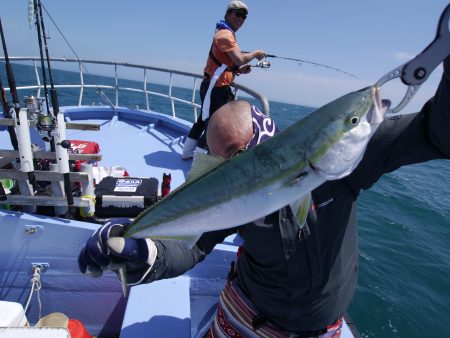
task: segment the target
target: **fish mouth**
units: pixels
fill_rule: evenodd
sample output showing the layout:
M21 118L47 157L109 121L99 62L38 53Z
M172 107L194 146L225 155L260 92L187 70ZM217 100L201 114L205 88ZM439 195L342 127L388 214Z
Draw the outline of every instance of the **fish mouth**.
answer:
M391 104L391 101L387 99L381 99L381 93L380 95L381 88L379 87L375 87L375 95L374 93L376 105L377 106L379 110L380 109L382 114L384 115L386 111L390 108Z
M380 92L380 88L375 86L374 91L374 104L367 113L367 121L371 124L375 124L377 125L382 122L386 113L391 105L391 101L386 99L381 99Z

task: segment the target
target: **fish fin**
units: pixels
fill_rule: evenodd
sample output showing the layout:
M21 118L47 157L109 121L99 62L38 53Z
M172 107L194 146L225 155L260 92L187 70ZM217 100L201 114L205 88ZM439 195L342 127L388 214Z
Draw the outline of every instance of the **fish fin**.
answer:
M199 152L195 152L193 161L189 176L186 183L196 179L197 178L212 170L216 167L223 163L226 159L216 157L203 153Z
M151 236L150 238L153 240L175 240L183 243L190 248L192 248L196 243L198 241L202 234L192 234L194 235L178 236Z
M308 175L308 173L307 172L303 172L301 173L294 179L290 182L292 186L298 182Z
M300 228L302 228L306 222L310 208L311 210L312 198L311 193L307 194L307 195L300 199L290 205L292 210L293 210L294 216Z

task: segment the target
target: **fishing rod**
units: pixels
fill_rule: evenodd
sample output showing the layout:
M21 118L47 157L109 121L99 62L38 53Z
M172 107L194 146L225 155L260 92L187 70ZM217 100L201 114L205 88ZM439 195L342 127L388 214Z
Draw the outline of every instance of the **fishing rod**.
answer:
M0 32L2 43L5 60L5 65L9 87L13 102L13 108L15 112L15 116L17 127L17 135L21 141L18 145L20 160L21 170L27 173L29 183L31 184L34 190L36 190L36 179L34 171L33 158L31 147L31 143L26 112L26 110L21 110L17 92L17 88L11 63L10 63L2 24L0 19Z
M50 59L48 50L47 39L45 32L45 26L42 11L41 0L34 0L34 6L36 18L36 23L39 39L39 43L44 84L44 90L46 94L48 112L49 112L48 95L46 90L45 75L45 69L43 60L42 41L43 39L46 56L49 78L51 87L50 92L52 102L53 114L56 121L56 136L62 140L57 144L54 134L51 139L51 143L57 156L57 163L60 171L63 175L64 183L64 188L68 205L69 206L73 206L74 202L72 192L72 186L69 174L70 170L68 153L66 148L63 148L62 143L65 138L65 123L63 118L60 113L57 95L52 75ZM41 30L42 32L42 40L41 37Z
M1 92L0 99L2 102L3 110L5 118L10 118L11 116L10 112L9 111L10 108L8 103L7 102L6 97L6 93L4 89L2 81L0 76L0 90ZM11 142L14 149L14 150L18 150L18 145L14 127L13 126L9 126L7 127ZM3 186L3 182L1 180L0 183L0 201L4 201L8 199L7 198L5 190Z
M1 78L0 79L0 93L1 91L0 99L2 104L4 117L7 118L12 118L12 115L10 111L11 108L7 100L6 93ZM10 136L11 143L13 147L14 150L18 150L18 145L17 136L15 132L14 126L8 126L7 129Z
M297 58L293 58L289 57L279 56L271 54L266 54L265 57L270 58L275 58L293 61L297 62L300 66L304 63L313 65L319 67L321 67L339 72L345 74L354 78L358 78L355 75L345 71L332 66L327 65L315 62ZM258 65L256 67L267 68L269 67L262 67ZM242 53L248 53L250 52L242 51ZM270 68L270 64L269 62L269 66Z
M2 28L1 17L0 20L0 31L2 42L3 50L5 58L5 66L7 75L8 83L10 88L10 92L13 100L13 107L17 114L20 109L20 103L18 99L16 88L16 85L13 72L12 67L9 61L9 58L6 45L6 41L4 35L3 26Z
M12 118L12 115L10 111L10 106L8 102L7 101L6 92L3 85L2 81L0 76L0 91L1 93L0 98L3 108L3 113L5 118ZM17 151L19 150L18 145L17 137L14 126L8 126L7 129L10 136L11 143L13 147L13 149ZM0 180L0 201L4 201L7 200L6 192L5 191L3 185L3 184ZM20 160L16 158L17 164Z
M49 131L53 129L54 122L51 114L48 91L47 86L47 78L42 44L41 25L39 19L38 7L37 0L33 0L34 7L34 11L36 23L37 33L39 47L41 66L43 81L46 109L47 107L47 114L49 114L48 118L43 118L39 119L38 125L41 129L49 132L48 136L51 146L51 151L55 153L55 147L54 140ZM45 37L45 31L44 33L44 39Z
M46 55L48 72L50 83L51 88L50 89L50 94L52 102L53 112L53 113L55 117L58 115L59 111L59 107L56 90L55 89L53 80L49 55L47 42L47 38L45 33L45 29L43 17L42 12L41 1L39 0L35 0L35 3L37 3L40 21L40 25L42 29L42 36Z

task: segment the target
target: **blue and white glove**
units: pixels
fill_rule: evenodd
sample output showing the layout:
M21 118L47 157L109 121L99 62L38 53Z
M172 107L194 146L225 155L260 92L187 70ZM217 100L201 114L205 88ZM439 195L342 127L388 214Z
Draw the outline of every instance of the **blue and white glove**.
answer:
M79 254L78 261L80 271L84 274L96 277L101 276L104 270L116 270L119 265L126 265L127 279L128 285L136 285L142 283L146 278L150 272L157 255L157 249L155 243L149 239L140 239L124 238L123 235L130 222L127 218L113 219L97 229L87 241Z

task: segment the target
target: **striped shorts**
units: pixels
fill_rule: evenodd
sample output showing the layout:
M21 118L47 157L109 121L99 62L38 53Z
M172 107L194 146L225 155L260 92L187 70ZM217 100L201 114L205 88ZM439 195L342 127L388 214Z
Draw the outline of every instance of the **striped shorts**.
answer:
M204 337L212 338L227 337L243 338L264 337L278 338L285 337L305 337L291 332L285 331L276 326L269 321L261 327L256 330L253 329L252 321L259 313L251 301L245 296L237 285L235 278L234 280L228 282L221 294L216 315L208 331ZM340 338L343 321L341 317L336 323L327 327L327 332L313 337L319 338Z

